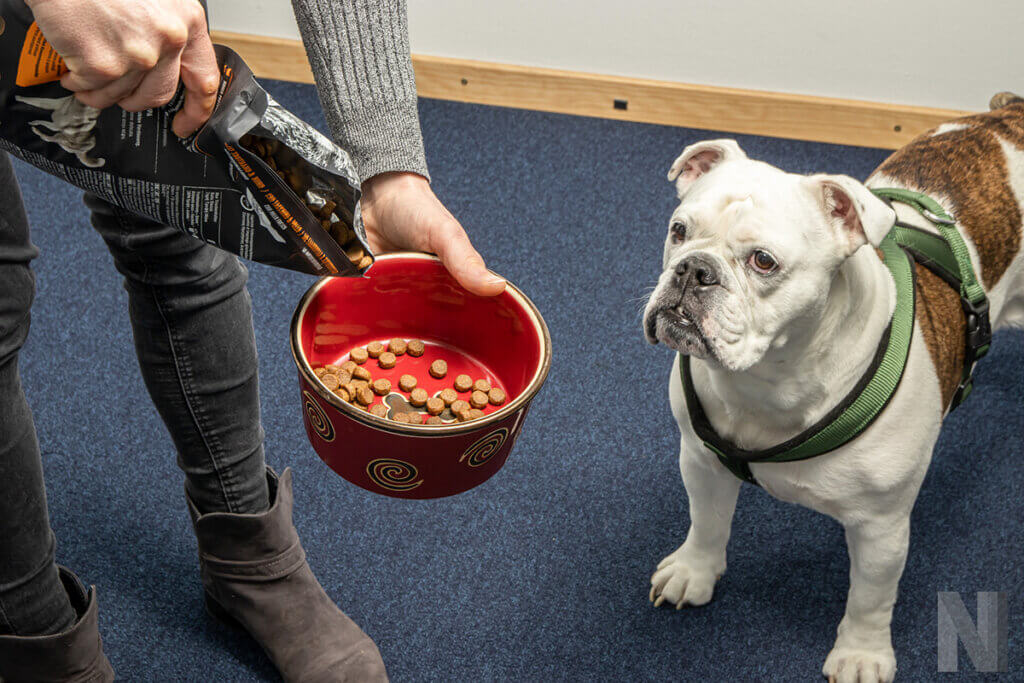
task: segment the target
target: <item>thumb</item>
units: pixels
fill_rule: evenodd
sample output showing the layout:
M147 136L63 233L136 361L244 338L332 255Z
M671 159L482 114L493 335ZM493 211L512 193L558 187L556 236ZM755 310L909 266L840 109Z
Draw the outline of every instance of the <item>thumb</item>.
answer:
M431 246L431 251L437 254L446 268L464 288L475 294L483 296L495 296L505 290L505 280L487 270L483 259L473 246L461 225L454 219L447 223L445 228L434 232L438 237Z

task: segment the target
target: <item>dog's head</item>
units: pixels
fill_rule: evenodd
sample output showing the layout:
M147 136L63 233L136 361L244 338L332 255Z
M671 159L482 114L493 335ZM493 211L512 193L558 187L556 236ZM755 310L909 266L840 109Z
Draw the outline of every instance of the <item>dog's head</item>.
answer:
M768 164L749 159L734 140L712 140L691 145L673 162L667 177L676 183L680 203L670 217L660 279L645 308L644 331L651 344L659 341L684 354L709 360L732 372L749 369L761 361L771 348L782 348L802 324L815 320L823 311L834 278L841 264L860 247L879 244L895 220L892 209L872 194L862 183L843 175L799 175L786 173Z

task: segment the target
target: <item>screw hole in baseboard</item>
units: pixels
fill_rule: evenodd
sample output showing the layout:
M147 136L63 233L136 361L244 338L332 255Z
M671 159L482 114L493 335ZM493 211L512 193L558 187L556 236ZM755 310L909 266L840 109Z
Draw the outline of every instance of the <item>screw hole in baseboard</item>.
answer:
M613 100L613 108L617 110L628 110L628 100L624 99L617 98Z

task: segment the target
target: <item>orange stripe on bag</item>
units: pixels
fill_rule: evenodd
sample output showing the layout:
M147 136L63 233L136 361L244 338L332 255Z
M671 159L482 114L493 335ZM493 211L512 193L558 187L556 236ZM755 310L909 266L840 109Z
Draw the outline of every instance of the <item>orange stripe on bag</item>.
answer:
M45 38L34 21L27 30L19 61L16 80L17 86L24 87L46 83L58 80L69 71L60 55L55 51Z

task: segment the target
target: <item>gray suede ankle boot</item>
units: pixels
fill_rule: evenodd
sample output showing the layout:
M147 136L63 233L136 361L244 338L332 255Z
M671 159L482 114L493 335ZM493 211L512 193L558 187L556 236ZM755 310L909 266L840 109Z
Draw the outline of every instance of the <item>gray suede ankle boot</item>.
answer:
M114 680L114 672L103 651L97 623L97 604L95 587L85 588L74 574L66 568L57 566L61 581L79 618L69 630L59 634L40 636L0 636L0 680L4 683L108 683Z
M384 664L373 641L329 599L311 571L292 521L292 479L290 469L285 469L279 479L268 467L271 507L267 512L252 514L215 513L201 514L190 498L188 504L198 542L201 572L207 609L218 619L245 630L259 643L288 683L369 682L387 681Z

